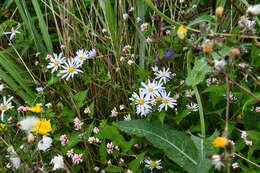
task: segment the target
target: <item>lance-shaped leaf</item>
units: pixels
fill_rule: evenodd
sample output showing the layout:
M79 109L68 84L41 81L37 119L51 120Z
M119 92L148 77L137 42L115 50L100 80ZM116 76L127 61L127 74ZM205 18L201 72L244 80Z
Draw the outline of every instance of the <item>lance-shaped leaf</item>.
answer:
M129 121L122 121L117 123L117 127L126 132L130 134L136 135L142 137L144 137L156 147L162 149L168 157L168 158L172 160L189 172L193 172L197 167L198 152L195 145L191 139L183 133L173 130L168 129L159 124L151 122L147 120L133 120Z

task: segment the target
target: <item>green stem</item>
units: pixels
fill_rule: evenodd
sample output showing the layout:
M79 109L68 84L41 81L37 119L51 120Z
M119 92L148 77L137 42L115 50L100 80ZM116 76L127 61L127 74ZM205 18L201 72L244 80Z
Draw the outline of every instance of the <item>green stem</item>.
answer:
M203 108L200 95L198 90L197 86L193 86L193 90L194 90L198 106L199 106L200 123L201 127L201 134L204 139L206 137L205 122L203 110ZM186 58L187 62L187 69L189 75L191 72L191 64L192 54L190 50L187 54Z
M202 137L205 138L206 136L205 125L205 121L204 117L203 108L200 95L198 90L197 86L194 86L193 89L195 93L196 98L198 106L199 106L199 111L200 119L201 129Z

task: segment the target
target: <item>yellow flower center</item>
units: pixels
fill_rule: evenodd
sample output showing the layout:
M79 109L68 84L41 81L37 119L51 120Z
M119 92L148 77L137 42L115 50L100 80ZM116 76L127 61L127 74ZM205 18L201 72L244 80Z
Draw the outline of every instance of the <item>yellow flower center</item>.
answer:
M155 90L152 88L148 88L148 92L153 92Z
M166 75L164 74L160 77L166 77Z
M160 96L156 98L156 102L160 102L162 99Z
M138 104L143 105L145 101L143 99L139 99L141 100L138 100Z
M69 67L67 71L71 73L75 71L75 67L71 66L72 67Z
M222 137L217 137L212 141L212 145L215 147L224 147L228 144L228 140L226 138Z
M15 33L15 30L11 29L11 32L14 33Z
M150 166L152 168L156 168L157 164L156 161L151 161Z
M0 110L5 111L9 108L5 105L1 105L3 106L0 106Z
M81 60L84 60L84 56L79 56L80 61Z
M54 65L57 66L61 65L60 64L60 62L58 61L54 61Z
M169 100L167 99L163 99L163 103L168 104L169 102Z

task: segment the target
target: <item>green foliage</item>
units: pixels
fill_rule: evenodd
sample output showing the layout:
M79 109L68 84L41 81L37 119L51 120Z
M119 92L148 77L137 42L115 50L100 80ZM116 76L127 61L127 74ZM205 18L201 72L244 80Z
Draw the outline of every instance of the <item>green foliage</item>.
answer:
M190 73L188 73L188 75L186 79L186 84L190 86L195 86L202 82L205 78L206 74L212 71L213 70L209 67L204 58L200 59L196 59L194 65L194 66Z
M130 121L126 121L118 122L117 125L120 129L128 133L142 137L144 137L156 147L162 149L169 158L178 164L186 170L192 172L197 168L198 162L197 163L198 156L198 152L192 140L183 133L176 131L167 129L157 124L150 122L146 120L134 120Z

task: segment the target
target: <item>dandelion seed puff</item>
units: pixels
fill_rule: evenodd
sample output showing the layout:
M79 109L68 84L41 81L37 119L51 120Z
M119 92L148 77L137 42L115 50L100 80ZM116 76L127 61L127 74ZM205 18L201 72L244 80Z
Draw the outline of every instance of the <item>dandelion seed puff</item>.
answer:
M31 117L27 117L18 123L20 125L20 129L25 131L29 131L35 128L36 122L39 121L39 118L34 116L29 116Z
M255 16L260 15L260 4L256 4L258 5L249 6L247 10L247 13Z

